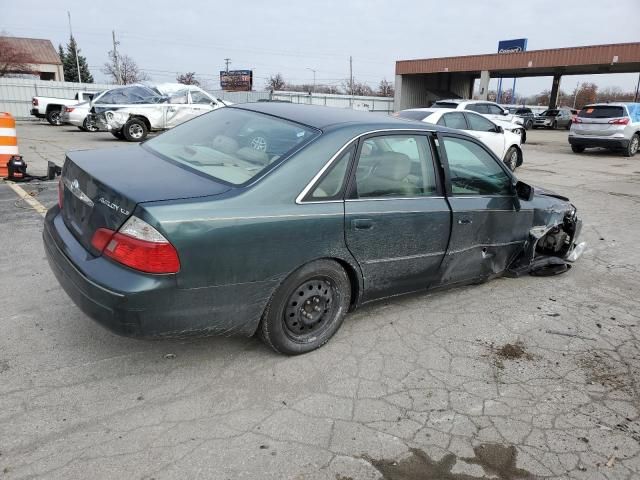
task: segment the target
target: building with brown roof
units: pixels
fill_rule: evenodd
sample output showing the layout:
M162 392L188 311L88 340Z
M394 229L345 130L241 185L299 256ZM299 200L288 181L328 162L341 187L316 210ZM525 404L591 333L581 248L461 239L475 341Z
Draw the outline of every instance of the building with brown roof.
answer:
M0 47L4 51L0 53L0 65L6 73L13 74L31 74L39 76L41 80L45 80L64 81L64 76L62 63L57 51L50 40L44 39L13 37L0 36Z

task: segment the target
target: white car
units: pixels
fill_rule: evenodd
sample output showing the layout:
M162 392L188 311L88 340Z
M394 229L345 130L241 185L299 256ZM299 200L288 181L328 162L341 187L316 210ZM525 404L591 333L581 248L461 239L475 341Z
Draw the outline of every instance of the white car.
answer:
M205 91L194 85L171 84L164 84L153 87L157 94L132 101L118 101L107 97L118 97L119 93L117 89L93 103L92 112L88 119L101 130L109 131L117 138L135 142L143 141L150 131L161 131L169 129L195 117L227 105L224 101L213 97Z
M500 159L513 171L523 163L523 155L521 147L521 135L505 128L514 125L509 122L493 122L481 115L471 111L463 111L446 108L418 108L400 111L393 115L403 118L440 125L464 131L480 140Z
M494 102L479 100L451 99L437 100L430 108L448 108L452 109L473 111L495 122L508 122L514 124L514 128L510 130L521 135L521 144L526 143L526 130L523 118L511 114L508 109L503 108L498 104Z
M97 127L96 127L88 121L87 117L90 111L92 104L91 101L80 103L74 105L66 106L61 116L61 122L64 124L70 124L76 126L81 130L90 132L97 131ZM95 98L99 98L97 94Z

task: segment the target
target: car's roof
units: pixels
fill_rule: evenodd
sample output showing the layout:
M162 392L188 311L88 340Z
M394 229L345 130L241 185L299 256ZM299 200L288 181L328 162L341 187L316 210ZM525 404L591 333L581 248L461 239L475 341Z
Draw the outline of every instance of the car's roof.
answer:
M487 103L496 104L496 102L494 102L487 100L482 100L462 99L441 99L434 102L437 103L443 102L460 104L465 103L471 104L482 103Z
M607 103L594 103L586 105L583 108L599 106L625 106L636 105L640 105L640 103L630 102L611 102Z
M236 104L228 108L238 108L276 116L322 130L332 127L337 127L341 125L350 126L361 124L367 128L394 129L408 128L413 130L417 128L432 131L444 131L448 129L429 124L425 124L383 114L332 107L287 103L263 102Z

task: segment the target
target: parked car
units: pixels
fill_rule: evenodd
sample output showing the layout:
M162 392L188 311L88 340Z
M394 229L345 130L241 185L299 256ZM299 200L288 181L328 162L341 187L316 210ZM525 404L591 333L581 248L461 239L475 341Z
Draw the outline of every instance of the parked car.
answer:
M492 122L483 116L471 111L463 111L441 108L436 109L426 108L419 108L400 111L395 115L400 117L448 127L464 131L481 140L489 149L513 171L522 164L523 158L520 135L509 130L510 126L515 128L515 124L508 122Z
M552 129L563 128L569 129L571 125L572 121L571 111L568 109L562 108L560 109L547 109L539 115L535 117L533 127L534 129L541 128L548 128Z
M94 105L112 104L116 104L120 103L124 104L140 102L147 98L157 98L162 95L154 87L140 84L132 84L97 93L91 101L65 107L61 117L62 123L75 125L82 130L91 131L95 131L99 130L94 117L91 116L91 110Z
M177 84L165 84L161 86L156 86L157 94L133 101L126 100L119 102L114 99L101 99L93 105L90 120L101 130L110 131L116 138L132 142L139 142L144 140L150 131L163 131L174 127L186 121L218 108L224 107L226 103L212 96L197 86Z
M505 109L495 102L476 100L451 99L436 101L430 108L451 108L461 110L466 110L473 111L493 121L507 121L517 125L517 131L521 136L521 144L526 143L526 130L523 119L510 113L507 109Z
M46 214L43 238L47 258L61 286L84 312L118 334L148 337L184 336L198 333L259 335L278 352L296 355L323 346L339 328L348 310L376 299L436 287L476 283L506 273L557 271L579 256L585 246L576 244L582 223L567 198L521 183L479 140L465 133L440 126L327 107L268 102L238 105L215 110L141 144L131 147L67 152L60 183L59 202ZM268 151L253 149L245 133L259 123L269 144L282 146Z
M528 130L532 128L535 116L535 115L531 109L527 107L507 107L508 111L513 115L522 119L522 123L524 127Z
M86 102L91 100L95 94L95 92L86 92L82 91L77 93L73 99L48 97L36 96L32 98L32 108L30 112L32 116L39 118L46 118L51 125L58 126L62 124L61 119L60 118L65 106Z
M630 157L636 154L640 147L640 103L605 103L587 105L580 111L570 130L568 140L574 153L582 153L586 148L601 147L613 150L622 151L625 156Z

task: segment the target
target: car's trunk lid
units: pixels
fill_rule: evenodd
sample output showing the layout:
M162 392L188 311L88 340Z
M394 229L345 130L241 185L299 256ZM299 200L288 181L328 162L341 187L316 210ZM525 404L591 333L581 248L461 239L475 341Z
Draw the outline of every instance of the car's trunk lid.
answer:
M129 218L136 205L143 202L169 200L218 195L229 190L229 186L199 175L185 168L158 157L137 144L134 147L88 151L74 151L67 154L62 174L63 192L63 205L62 214L65 223L73 234L88 250L93 251L90 243L97 228L107 228L115 231Z
M574 126L574 132L580 135L605 136L613 135L624 129L624 126L617 125L611 123L612 120L626 117L627 113L622 106L608 105L597 105L595 106L588 106L581 110L578 115L578 120Z

